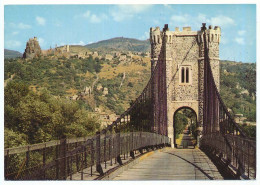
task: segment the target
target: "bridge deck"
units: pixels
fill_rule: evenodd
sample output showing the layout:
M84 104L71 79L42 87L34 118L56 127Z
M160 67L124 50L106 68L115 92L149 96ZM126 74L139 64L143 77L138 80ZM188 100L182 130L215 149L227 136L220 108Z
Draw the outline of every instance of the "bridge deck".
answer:
M218 170L208 157L199 149L175 149L167 148L167 149L157 152L150 156L144 159L130 169L117 176L112 180L186 180L219 179L223 179Z

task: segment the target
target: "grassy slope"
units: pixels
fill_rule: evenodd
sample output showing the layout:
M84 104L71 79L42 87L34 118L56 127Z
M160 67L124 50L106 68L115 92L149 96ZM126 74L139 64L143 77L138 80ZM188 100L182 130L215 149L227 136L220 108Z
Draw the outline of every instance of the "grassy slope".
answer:
M5 62L5 81L13 74L16 74L14 78L20 80L27 82L31 86L33 90L38 91L47 88L54 96L71 96L83 91L86 86L91 86L96 79L96 73L92 71L83 71L82 69L87 60L77 59L46 59L36 60L26 62L20 59L16 60L16 62ZM143 58L145 66L140 63L124 63L114 64L112 60L111 62L106 61L101 64L102 68L98 74L99 78L98 83L101 83L103 87L108 87L110 97L102 97L102 92L96 93L92 99L96 99L102 107L108 110L105 103L113 100L116 107L117 102L124 110L128 108L130 101L135 99L142 91L149 79L150 75L150 58ZM256 92L255 77L255 64L249 64L225 61L221 61L221 96L227 107L232 109L234 113L242 113L253 121L255 120L256 108L256 103L251 96ZM89 50L83 47L74 47L75 52ZM123 72L127 75L121 88L119 88L122 81ZM240 93L245 89L249 91L251 95L242 94ZM236 88L238 84L240 88ZM95 105L92 101L92 106ZM15 63L18 65L13 65Z
M96 86L100 83L103 87L107 87L109 91L109 95L103 97L101 92L93 91L92 101L96 100L99 105L108 111L109 107L106 107L106 102L113 101L116 107L117 102L124 110L128 108L131 100L133 100L141 93L149 78L150 72L150 61L148 58L144 58L144 64L138 63L125 63L113 64L113 62L103 61L99 60L101 67L102 65L101 71L97 73L94 71L84 71L83 68L88 61L83 59L67 59L63 58L57 59L51 59L45 56L45 58L26 61L20 59L16 60L5 60L5 80L8 80L12 74L16 74L13 80L23 81L30 85L33 91L39 91L46 89L51 92L51 95L69 97L83 91L86 86L92 86L98 75L99 79L95 85ZM88 102L94 107L95 103ZM125 78L123 82L123 72L125 74ZM122 88L119 87L122 81Z
M4 49L4 58L11 58L22 57L22 53L21 53L17 51L6 49Z
M134 39L119 37L110 39L106 40L100 41L99 42L86 45L85 47L99 50L104 51L104 50L108 50L113 51L113 50L120 51L129 51L142 52L146 52L150 51L150 45L149 40L145 40L145 41Z

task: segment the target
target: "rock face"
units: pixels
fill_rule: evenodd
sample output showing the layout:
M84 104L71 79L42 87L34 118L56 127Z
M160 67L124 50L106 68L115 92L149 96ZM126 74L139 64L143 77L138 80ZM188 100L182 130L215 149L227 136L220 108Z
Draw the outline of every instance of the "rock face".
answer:
M108 94L108 88L104 87L103 92L103 96L104 96Z
M23 58L27 58L31 59L32 58L36 58L42 55L42 53L39 43L37 39L37 37L33 37L35 38L30 38L26 45L26 47L25 51L23 55Z

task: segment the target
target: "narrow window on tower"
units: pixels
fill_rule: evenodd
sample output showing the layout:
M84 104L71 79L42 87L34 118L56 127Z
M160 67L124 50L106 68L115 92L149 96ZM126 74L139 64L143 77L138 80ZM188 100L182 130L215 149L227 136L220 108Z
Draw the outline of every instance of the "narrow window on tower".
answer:
M180 85L190 85L192 82L192 73L191 66L189 65L183 65L185 66L181 66L180 65L179 80Z
M182 67L181 72L181 83L184 83L185 82L184 77L185 79L185 73L184 75L185 71L184 67Z
M186 83L189 83L189 67L186 67Z

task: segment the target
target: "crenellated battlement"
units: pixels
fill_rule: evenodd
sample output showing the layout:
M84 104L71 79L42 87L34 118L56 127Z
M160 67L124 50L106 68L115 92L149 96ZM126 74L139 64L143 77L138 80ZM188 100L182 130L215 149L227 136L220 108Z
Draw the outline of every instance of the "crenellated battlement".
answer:
M203 38L202 34L203 32L202 30L196 31L192 31L191 27L183 27L181 31L178 26L177 28L176 26L175 31L170 31L167 25L167 29L165 29L165 28L161 31L159 27L153 28L151 26L150 31L150 43L153 44L162 44L163 36L165 36L165 38L164 38L166 43L173 43L174 41L173 37L174 38L180 36L197 36L198 38L198 42L201 43L203 42ZM220 43L221 35L221 30L219 26L215 26L213 30L211 26L209 26L209 27L206 31L207 37L207 41L209 42L213 42Z
M153 44L161 44L162 42L162 32L161 32L159 27L153 28L151 26L150 31L150 43Z
M212 27L213 26L208 26L210 27L206 30L205 31L207 35L207 38L206 38L208 42L220 43L221 35L221 30L219 26L215 26L213 30ZM203 30L202 30L198 32L198 42L201 43L203 42Z

